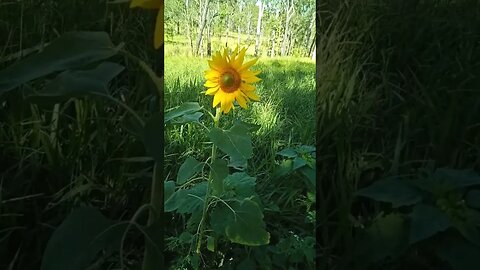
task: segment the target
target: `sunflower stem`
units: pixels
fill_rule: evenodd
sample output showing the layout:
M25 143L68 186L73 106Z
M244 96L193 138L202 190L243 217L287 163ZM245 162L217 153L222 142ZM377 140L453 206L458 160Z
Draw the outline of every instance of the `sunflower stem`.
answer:
M208 208L208 204L210 199L210 185L212 181L212 172L210 169L210 175L207 182L207 187L206 194L205 196L203 209L202 216L197 233L199 234L198 237L197 242L196 253L200 253L202 243L202 239L204 234L204 229L206 218ZM214 122L214 127L218 127L221 114L221 110L218 106L217 108L215 117L213 118ZM216 158L216 145L212 143L212 151L211 155L210 164L213 164Z

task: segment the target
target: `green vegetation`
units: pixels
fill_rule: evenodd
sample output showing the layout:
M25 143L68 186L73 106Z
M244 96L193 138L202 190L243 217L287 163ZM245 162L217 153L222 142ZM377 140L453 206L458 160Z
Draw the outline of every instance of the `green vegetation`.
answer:
M205 264L202 269L215 269L221 265L226 268L235 266L250 269L256 265L265 269L287 269L291 267L298 269L314 269L314 235L315 207L314 178L308 178L297 168L293 174L288 172L296 167L290 167L294 157L286 152L297 148L314 150L314 119L315 105L314 78L315 64L308 59L288 58L260 58L259 63L252 69L263 71L259 76L263 80L256 84L261 101L249 105L249 110L244 110L237 106L233 112L222 116L221 126L227 129L233 125L237 119L256 125L258 129L252 134L253 158L249 160L247 173L256 177L256 192L263 206L264 220L270 236L270 245L255 247L248 247L230 243L220 239L214 252L206 251L202 255ZM197 102L213 113L212 96L204 96L204 82L203 73L208 67L206 59L180 56L166 56L165 61L165 106L170 109L187 101ZM166 180L178 181L180 166L188 158L194 158L199 161L206 160L211 153L211 146L205 143L208 138L197 123L167 128L165 142L166 161ZM181 214L171 215L167 214L167 220L173 220L166 226L167 248L167 258L178 267L198 263L197 258L192 252L192 240L197 228L190 224L195 216ZM299 154L294 162L301 162L303 154ZM210 125L212 121L207 118L203 123ZM308 161L308 153L304 158Z
M318 215L319 225L319 259L321 269L477 269L480 251L478 199L480 147L480 43L480 6L477 1L399 1L365 0L345 3L331 1L318 7L320 19L317 30L319 35L318 56L317 142L321 159L317 161L319 165Z
M207 58L184 56L185 40L166 34L165 57L152 48L153 32L157 11L129 10L124 1L27 1L0 3L0 269L80 270L87 269L158 269L154 264L167 263L170 269L255 269L314 269L315 178L314 75L315 65L310 57L300 58L295 56L310 56L307 41L312 41L312 36L303 31L304 45L298 47L289 45L288 57L261 57L254 69L261 70L262 81L256 84L262 102L250 103L248 111L238 108L221 119L219 128L207 133L202 125L211 128L212 122L207 111L213 113L212 98L204 95L204 71L207 67ZM210 172L198 172L193 158L204 163L212 153L212 142L218 147L217 158L212 165L214 204L203 230L197 231L199 207L188 195L206 196L206 179ZM225 167L233 161L247 164L244 171ZM165 213L158 216L158 204L162 204L164 186ZM225 146L225 138L231 139L235 152ZM159 83L163 73L163 60L165 64L164 90ZM213 51L222 45L213 39ZM251 155L238 156L251 149ZM256 52L250 48L247 58ZM232 128L237 136L230 136Z

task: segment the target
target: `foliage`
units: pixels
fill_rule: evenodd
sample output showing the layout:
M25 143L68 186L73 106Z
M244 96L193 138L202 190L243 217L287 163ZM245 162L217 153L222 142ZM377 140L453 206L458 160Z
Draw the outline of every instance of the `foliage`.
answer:
M318 72L317 77L317 141L319 154L318 198L320 207L317 217L320 223L318 242L319 269L468 269L467 265L478 265L478 259L466 259L466 254L476 254L473 244L462 239L462 235L476 235L470 224L463 227L446 218L445 206L462 209L473 208L476 187L456 188L458 193L439 206L433 198L449 188L443 187L430 191L424 189L435 186L434 182L425 182L422 187L413 184L429 175L434 179L468 179L469 170L478 174L479 133L478 64L478 14L480 6L474 1L399 1L364 0L351 2L331 1L317 3L317 53Z

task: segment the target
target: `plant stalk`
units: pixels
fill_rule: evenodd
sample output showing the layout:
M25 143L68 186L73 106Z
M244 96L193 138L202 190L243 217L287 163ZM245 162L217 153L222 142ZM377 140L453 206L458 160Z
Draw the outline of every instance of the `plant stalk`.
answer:
M207 212L208 205L210 197L210 185L212 181L212 173L210 169L210 177L208 178L207 185L206 195L205 196L202 216L199 227L196 251L196 253L200 253L202 243L202 239L204 234L204 229ZM220 108L217 108L215 117L213 118L214 122L214 127L218 127L221 114L221 112ZM212 143L212 151L211 155L210 164L213 164L216 158L216 145Z

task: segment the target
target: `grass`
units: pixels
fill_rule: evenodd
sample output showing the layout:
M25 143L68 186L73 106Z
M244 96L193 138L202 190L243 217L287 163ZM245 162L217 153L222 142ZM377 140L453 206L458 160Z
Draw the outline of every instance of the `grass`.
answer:
M278 158L276 153L284 148L296 146L301 144L314 145L315 123L315 82L314 78L315 64L310 59L292 58L274 58L262 57L252 69L263 71L259 76L263 80L257 84L257 92L261 98L260 102L250 103L247 111L238 107L231 113L222 117L222 127L227 128L237 119L258 125L259 129L253 135L254 156L249 165L249 175L257 175L257 190L266 206L266 222L272 237L272 242L268 247L247 248L249 253L267 252L271 257L275 253L270 250L281 242L291 238L289 231L297 235L301 241L309 238L313 239L313 223L305 223L308 214L307 207L309 200L301 177L295 176L278 180L273 177ZM174 107L188 101L195 101L213 113L212 96L206 96L201 92L205 90L203 74L208 69L207 58L170 55L167 51L165 59L165 109ZM203 143L209 139L202 136L201 127L192 125L178 127L168 128L166 132L166 179L174 180L179 167L188 155L200 160L207 160L211 148ZM185 224L181 219L172 217L174 221L168 225L168 237L171 252L169 256L179 264L185 259L174 255L187 252L183 244L177 242ZM237 245L227 245L220 249L233 257L235 263L246 259L244 252L238 251ZM313 266L300 260L296 265L304 268ZM301 252L302 248L288 247L289 252ZM312 246L306 245L303 250L311 250ZM281 216L277 211L271 209L281 209ZM290 240L297 244L298 240Z
M138 139L129 114L122 108L110 102L88 97L56 102L31 103L23 97L22 91L13 91L0 97L0 258L0 269L37 269L41 262L46 245L54 231L74 208L84 205L94 206L112 220L129 220L140 206L147 201L153 163L145 158L144 146ZM251 161L251 171L259 176L258 190L266 204L265 218L272 236L272 246L259 248L243 248L225 245L224 252L235 257L238 264L250 254L282 265L282 259L291 265L304 268L310 265L303 259L297 261L286 255L303 249L313 254L313 221L302 226L305 217L313 215L312 197L308 198L303 178L297 174L290 178L274 179L269 176L278 158L276 152L285 147L300 144L314 144L314 76L315 64L306 59L292 58L261 58L257 68L263 71L259 91L262 101L251 105L248 111L237 110L223 121L226 127L237 117L261 125L254 138L255 159ZM51 41L64 32L75 30L108 31L115 45L125 41L125 48L161 72L161 58L152 48L152 35L156 13L142 10L130 10L124 5L107 4L103 1L42 1L27 1L0 4L0 70L36 51L35 47ZM206 67L206 59L194 59L171 54L167 44L165 64L165 108L170 108L186 101L199 101L202 106L211 110L211 100L200 93L203 88L203 71ZM146 119L158 109L154 87L147 76L133 63L119 57L112 60L124 64L126 69L110 86L109 91L113 96L125 102ZM165 149L165 179L172 179L181 163L188 154L204 160L209 152L195 125L167 129ZM131 231L123 248L124 261L130 269L140 265L143 255L143 242L141 233ZM97 260L101 270L119 266L118 252ZM167 228L166 236L179 235L177 231L185 225L177 217ZM170 259L186 258L181 249L174 249L175 253L169 252ZM35 81L21 87L42 90L42 81ZM213 255L206 261L215 262L218 258ZM142 216L137 222L145 224L146 218Z
M480 6L475 1L383 1L365 0L349 5L330 2L319 7L320 23L317 30L320 36L317 59L319 70L317 78L317 141L321 158L316 161L320 164L319 201L319 251L321 269L362 269L354 257L357 236L363 227L368 227L379 214L392 212L389 207L356 197L355 191L385 177L413 173L434 163L436 167L448 167L460 169L471 168L479 169L480 154L478 146L480 135L478 115L480 108L478 91L480 83L478 36L478 17ZM401 259L378 262L368 265L369 269L403 269L409 267L424 267L423 259L431 265L440 265L441 261L421 252L420 246L409 246L407 254L397 254Z

